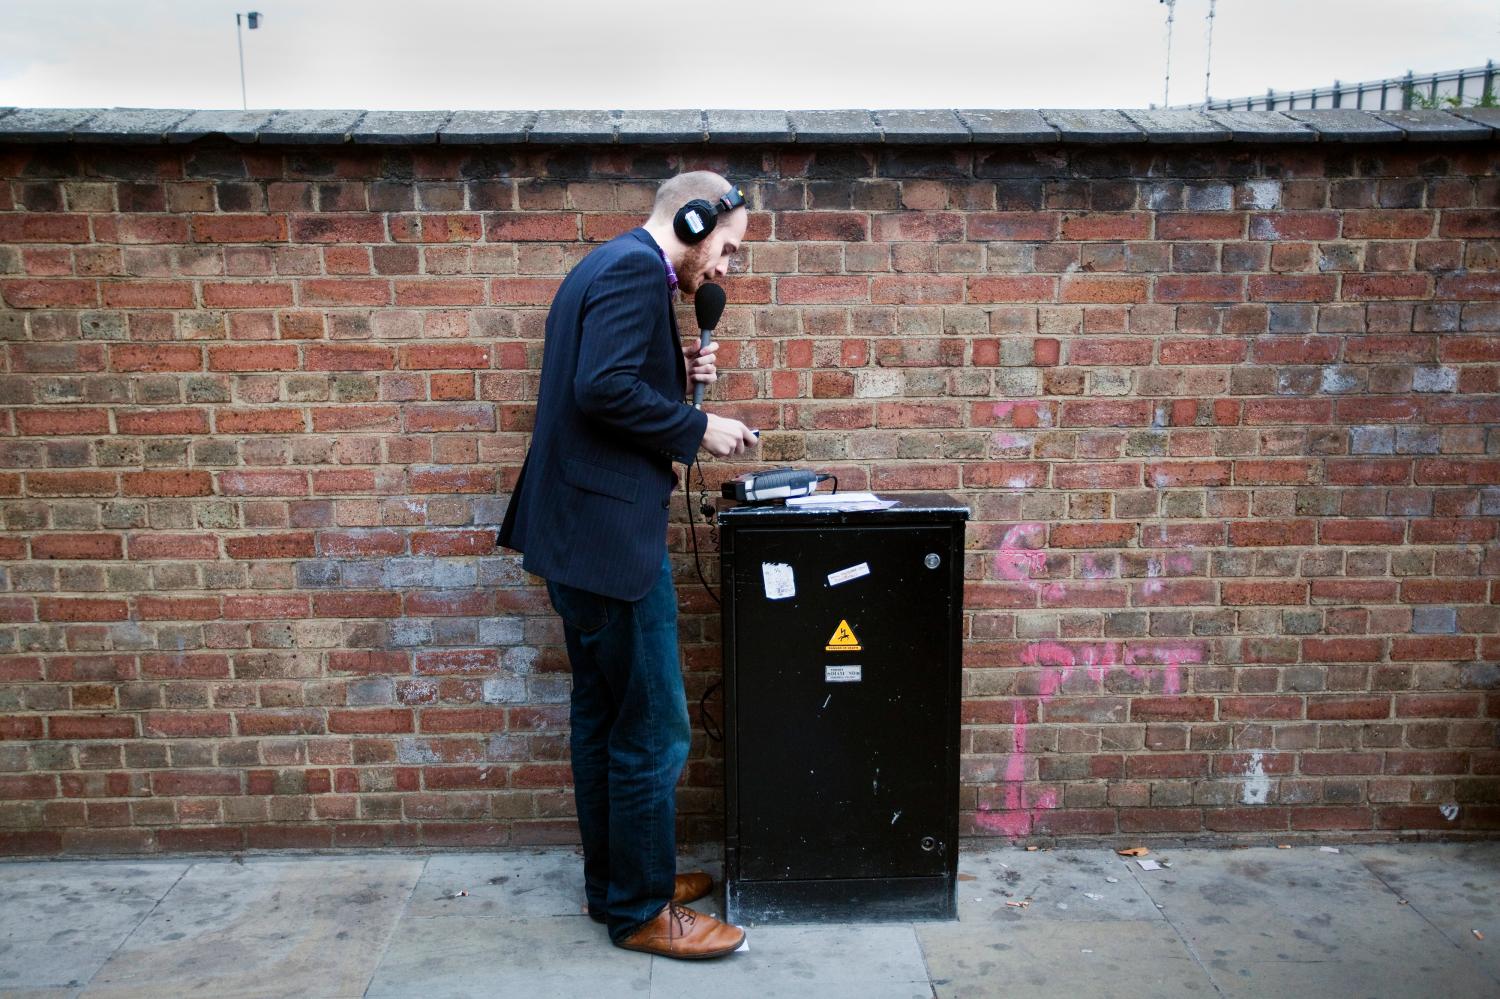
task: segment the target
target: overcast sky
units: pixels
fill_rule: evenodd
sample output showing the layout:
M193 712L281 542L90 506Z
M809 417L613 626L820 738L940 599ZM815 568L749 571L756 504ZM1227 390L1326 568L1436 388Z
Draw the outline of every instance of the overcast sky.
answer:
M1163 98L1166 4L1153 0L760 0L746 4L594 0L252 0L239 7L214 0L5 0L0 33L0 105L238 108L241 100L233 13L257 8L265 17L260 30L243 32L249 107L433 109L658 108L1144 107ZM1477 66L1500 54L1500 0L1219 0L1213 33L1212 94L1221 98L1419 72ZM1172 55L1172 104L1203 99L1207 0L1178 0Z

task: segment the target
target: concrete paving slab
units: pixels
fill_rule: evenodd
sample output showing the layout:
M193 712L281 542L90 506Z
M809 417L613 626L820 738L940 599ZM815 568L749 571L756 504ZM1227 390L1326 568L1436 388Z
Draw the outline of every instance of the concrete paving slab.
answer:
M112 953L141 923L191 866L184 862L111 862L0 863L0 990L20 989L48 991L48 987L58 987L58 995L70 994L94 976Z
M1265 849L1178 852L1171 870L1135 874L1193 950L1224 996L1258 997L1273 995L1390 997L1424 995L1483 995L1493 984L1409 906L1400 906L1397 897L1350 854L1331 854L1312 848L1285 850Z
M757 927L748 932L749 949L714 961L694 962L652 958L651 999L712 996L716 999L804 999L809 996L833 999L927 999L930 995L927 973L912 925L866 925Z
M525 996L529 999L579 999L583 997L647 995L651 984L651 957L611 946L605 928L581 915L536 918L528 920L474 919L464 914L405 919L375 972L366 995L371 999L418 997L425 999Z
M1087 996L1093 999L1131 999L1215 996L1214 985L1170 926L1164 921L1110 921L1088 922L1036 922L999 927L970 924L922 924L916 929L937 996L967 999L1013 999L1018 996Z
M82 995L88 999L210 994L223 999L277 995L335 999L362 995L425 863L422 858L369 856L349 858L250 859L243 862L196 863L102 967Z
M1010 924L1043 920L1066 921L1158 920L1163 918L1144 888L1129 874L1122 860L1109 850L1066 850L1030 852L1008 848L961 854L958 908L961 922L986 921ZM1030 903L1023 908L1007 905L1030 898ZM961 878L966 874L975 876L973 882Z
M432 856L405 912L408 919L450 916L517 920L580 915L584 901L582 857L574 851L539 850L526 852L499 852ZM458 891L468 891L467 897L454 897Z
M1500 994L1500 843L1478 842L1443 844L1405 844L1344 848L1434 926L1448 941L1485 971L1495 983L1496 994ZM1473 934L1476 929L1485 939L1481 940Z

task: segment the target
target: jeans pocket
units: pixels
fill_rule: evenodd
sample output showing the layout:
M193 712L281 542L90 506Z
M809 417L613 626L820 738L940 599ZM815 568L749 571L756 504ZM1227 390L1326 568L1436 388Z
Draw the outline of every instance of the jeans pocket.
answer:
M600 595L548 580L547 586L552 606L567 625L584 634L591 634L603 628L609 621L608 599Z

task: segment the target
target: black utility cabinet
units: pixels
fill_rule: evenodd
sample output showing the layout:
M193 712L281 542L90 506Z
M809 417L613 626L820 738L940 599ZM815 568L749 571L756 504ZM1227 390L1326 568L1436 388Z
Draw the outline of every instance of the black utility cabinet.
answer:
M726 727L726 915L735 922L954 919L957 863L963 542L968 509L945 497L922 497L886 510L841 512L766 506L739 506L720 513Z

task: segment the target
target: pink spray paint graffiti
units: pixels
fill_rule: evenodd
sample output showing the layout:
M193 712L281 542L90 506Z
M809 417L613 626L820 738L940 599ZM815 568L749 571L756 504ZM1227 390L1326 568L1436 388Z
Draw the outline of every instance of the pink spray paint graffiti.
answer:
M1102 690L1112 670L1119 670L1149 688L1153 676L1159 677L1161 694L1172 696L1183 690L1183 665L1206 662L1204 643L1177 641L1067 643L1049 640L1027 644L1022 653L1021 665L1039 669L1035 689L1042 705L1056 697L1070 678L1079 673L1087 675L1092 690ZM1010 747L1000 777L998 808L981 802L975 816L975 824L985 831L1014 838L1031 834L1041 813L1060 806L1059 794L1055 788L1039 788L1030 796L1025 786L1027 774L1028 715L1024 702L1018 700L1013 707ZM1032 574L1047 569L1046 551L1040 549L1045 537L1045 526L1039 523L1019 523L1006 530L994 560L995 575L1005 580L1029 583L1045 600L1064 594L1061 584L1036 581ZM1147 572L1154 577L1169 572L1188 573L1194 570L1190 555L1171 555L1165 563L1152 559ZM1081 570L1090 578L1108 578L1118 573L1112 562L1107 566L1087 555Z

